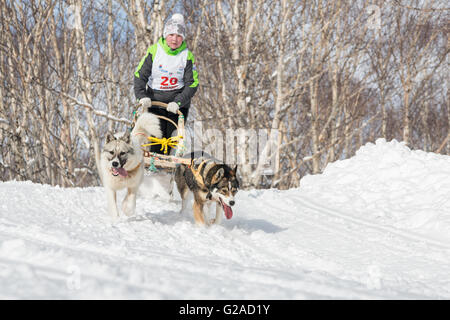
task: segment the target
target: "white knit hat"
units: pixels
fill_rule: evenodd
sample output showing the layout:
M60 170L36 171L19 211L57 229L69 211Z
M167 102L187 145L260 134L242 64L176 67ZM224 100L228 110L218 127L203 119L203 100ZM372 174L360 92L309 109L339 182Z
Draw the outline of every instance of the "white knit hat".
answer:
M183 40L185 39L185 24L183 15L176 13L166 22L163 33L164 38L171 34L176 34L182 36Z

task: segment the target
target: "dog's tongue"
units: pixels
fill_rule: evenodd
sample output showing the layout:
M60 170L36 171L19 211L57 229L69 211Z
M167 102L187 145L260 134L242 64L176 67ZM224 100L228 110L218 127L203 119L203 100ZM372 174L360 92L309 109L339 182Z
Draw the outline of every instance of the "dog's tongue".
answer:
M127 177L128 175L127 171L123 168L113 168L113 171L123 177Z
M224 213L227 219L231 219L233 214L231 207L227 205L224 202L223 205Z

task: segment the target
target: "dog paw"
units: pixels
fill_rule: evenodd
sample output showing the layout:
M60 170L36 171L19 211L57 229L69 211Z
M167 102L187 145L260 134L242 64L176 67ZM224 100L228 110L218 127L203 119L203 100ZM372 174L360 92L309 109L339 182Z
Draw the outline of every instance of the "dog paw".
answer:
M115 226L119 223L120 219L120 217L118 216L112 216L110 220L110 222L111 226Z
M135 204L130 202L124 202L123 205L122 210L127 217L130 217L134 215L135 211Z
M135 210L134 206L127 205L125 204L122 209L123 209L123 213L128 217L130 217L134 215L134 210L135 212L134 208Z
M130 217L134 215L134 211L128 210L129 211L124 211L125 215L128 217Z

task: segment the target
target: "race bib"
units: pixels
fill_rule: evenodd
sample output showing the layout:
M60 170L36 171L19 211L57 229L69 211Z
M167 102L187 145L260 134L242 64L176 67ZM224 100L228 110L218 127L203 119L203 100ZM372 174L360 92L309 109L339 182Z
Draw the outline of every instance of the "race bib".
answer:
M158 43L158 46L152 67L152 74L149 80L149 85L152 89L159 90L175 90L184 87L184 71L186 66L188 50L184 50L175 56L167 54Z

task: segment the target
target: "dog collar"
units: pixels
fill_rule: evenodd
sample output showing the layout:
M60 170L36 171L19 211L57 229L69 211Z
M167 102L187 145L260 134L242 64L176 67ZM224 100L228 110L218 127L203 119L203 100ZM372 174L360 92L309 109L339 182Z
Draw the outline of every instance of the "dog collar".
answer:
M139 169L139 167L142 163L143 162L139 163L136 167L131 170L127 171L130 172L136 170L138 167Z

